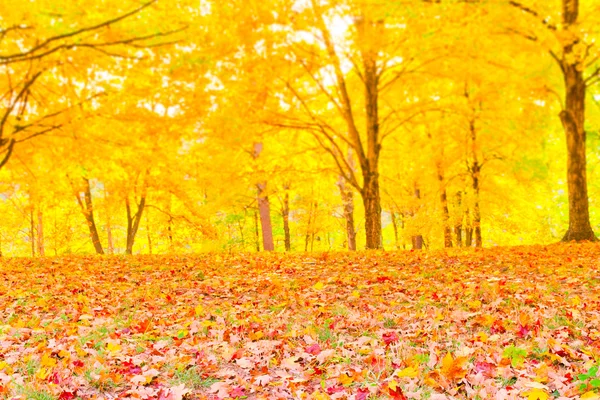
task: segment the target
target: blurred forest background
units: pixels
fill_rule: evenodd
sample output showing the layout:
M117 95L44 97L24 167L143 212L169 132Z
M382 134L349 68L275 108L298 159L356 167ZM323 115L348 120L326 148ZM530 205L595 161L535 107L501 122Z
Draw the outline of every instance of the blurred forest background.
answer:
M561 241L570 226L567 163L569 134L583 133L590 228L600 233L600 49L600 4L594 0L457 1L255 0L177 0L142 3L130 0L72 1L1 2L0 7L0 246L3 256L224 251L317 251L371 248L400 249L533 244ZM582 92L585 106L584 123L575 123L571 133L568 118Z

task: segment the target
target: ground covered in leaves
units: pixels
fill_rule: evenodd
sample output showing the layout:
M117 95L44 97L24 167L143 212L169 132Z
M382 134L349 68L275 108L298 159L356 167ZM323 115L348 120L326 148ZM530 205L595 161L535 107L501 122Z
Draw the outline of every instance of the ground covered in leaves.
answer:
M283 255L279 254L174 256L90 257L0 260L0 397L11 399L237 399L551 399L600 398L600 291L600 246L591 244L424 253L394 252Z

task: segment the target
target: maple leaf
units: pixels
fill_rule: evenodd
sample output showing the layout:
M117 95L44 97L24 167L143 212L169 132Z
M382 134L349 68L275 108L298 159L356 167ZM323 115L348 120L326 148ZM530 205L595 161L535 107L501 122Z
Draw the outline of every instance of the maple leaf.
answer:
M388 393L391 397L392 399L397 400L407 400L406 396L404 394L396 381L393 380L388 383Z
M313 355L317 355L322 351L321 348L318 343L314 343L305 348L305 352Z
M447 353L442 360L441 373L446 377L451 380L460 380L466 376L467 372L464 368L464 364L467 362L467 357L457 357L455 360L450 353Z
M73 400L77 398L77 391L69 391L65 390L59 395L58 400Z
M359 388L355 396L355 400L366 400L370 393L370 391L366 388Z
M397 342L399 339L399 337L395 331L393 331L391 332L383 333L382 338L386 346L388 346L393 343Z
M527 395L527 400L548 400L549 396L546 391L543 390L538 388L535 388L527 392L523 393L526 397Z

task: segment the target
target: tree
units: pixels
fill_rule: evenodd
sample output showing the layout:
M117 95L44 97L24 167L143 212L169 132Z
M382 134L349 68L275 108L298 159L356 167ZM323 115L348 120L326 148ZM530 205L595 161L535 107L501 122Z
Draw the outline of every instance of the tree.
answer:
M62 22L65 15L61 13L51 16L41 24L39 19L29 20L30 15L46 15L38 10L25 10L17 20L2 20L6 27L0 29L0 72L5 79L1 82L3 110L0 114L0 169L8 162L16 146L31 139L60 129L69 123L68 112L76 105L98 95L100 91L82 99L74 99L56 98L55 93L64 92L60 78L61 74L66 81L70 72L65 72L65 65L75 65L73 58L78 57L80 62L86 58L79 55L91 52L104 56L115 58L139 58L136 54L140 49L171 44L163 39L182 30L181 29L135 33L128 32L128 28L120 26L154 4L157 0L152 0L113 18L104 18L86 24L68 23ZM6 3L7 8L15 5Z
M520 32L523 37L547 47L546 41L542 42L548 35L553 36L557 44L548 46L548 52L560 69L564 85L564 98L559 116L566 136L567 152L567 180L569 211L569 227L561 241L597 240L590 223L587 178L585 111L586 92L589 87L600 82L600 67L598 63L598 47L595 42L594 35L590 35L592 27L586 25L590 23L591 18L580 18L580 0L561 0L560 24L552 23L553 20L534 8L517 1L509 1L510 5L525 15L534 19L537 25L543 26L544 32L538 33L539 29L533 28L534 33ZM589 10L590 15L595 11Z

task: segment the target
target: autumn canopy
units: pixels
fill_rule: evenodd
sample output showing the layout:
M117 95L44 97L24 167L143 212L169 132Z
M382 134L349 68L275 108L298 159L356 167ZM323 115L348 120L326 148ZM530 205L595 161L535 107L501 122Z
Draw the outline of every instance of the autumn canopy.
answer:
M316 250L469 247L595 240L594 229L600 222L596 209L600 191L597 174L600 122L599 4L592 0L535 1L353 1L153 1L146 3L106 0L101 2L41 0L0 6L0 213L0 246L4 255L57 255L71 253L165 253L216 250Z

